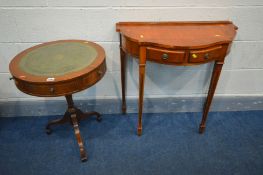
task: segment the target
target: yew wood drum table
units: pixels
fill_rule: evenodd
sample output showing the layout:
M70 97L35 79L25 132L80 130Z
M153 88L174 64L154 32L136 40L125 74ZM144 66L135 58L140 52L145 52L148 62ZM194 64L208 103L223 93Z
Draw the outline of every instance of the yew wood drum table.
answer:
M231 44L236 34L237 27L231 21L212 21L210 22L120 22L116 24L116 31L120 33L120 44L121 66L122 98L122 110L124 114L126 111L126 107L125 90L126 86L125 82L126 60L126 54L129 54L136 58L139 58L139 90L138 135L142 135L142 119L143 103L144 85L146 61L151 61L162 64L166 64L182 66L188 66L207 63L213 61L215 62L210 84L208 95L204 106L202 119L199 130L200 134L204 132L206 120L222 67L224 63L225 56L229 53Z
M50 126L58 124L62 124L68 122L72 123L77 141L80 149L81 160L86 161L87 157L78 125L80 120L86 118L91 115L95 115L98 122L101 120L100 114L94 111L84 113L73 104L72 94L85 89L93 85L101 79L105 73L106 69L105 53L102 47L92 42L81 40L61 40L59 41L48 42L30 48L18 54L10 63L9 68L16 85L18 89L25 93L35 96L48 97L65 96L68 106L63 118L49 122L46 127L47 134L51 134L51 130Z

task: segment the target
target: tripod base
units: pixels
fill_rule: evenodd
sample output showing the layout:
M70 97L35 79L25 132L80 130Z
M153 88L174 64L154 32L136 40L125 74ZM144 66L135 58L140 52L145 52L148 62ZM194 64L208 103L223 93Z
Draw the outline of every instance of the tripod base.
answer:
M57 125L66 123L70 122L73 126L75 135L79 146L80 152L81 161L83 162L87 161L87 155L84 146L83 141L80 134L79 125L80 120L86 119L87 118L93 115L95 115L98 122L99 122L102 120L100 115L99 113L94 111L85 113L83 112L79 109L75 107L73 102L72 95L67 95L66 97L68 105L68 108L63 117L63 118L51 121L46 125L46 133L51 135L52 131L50 127L53 125Z

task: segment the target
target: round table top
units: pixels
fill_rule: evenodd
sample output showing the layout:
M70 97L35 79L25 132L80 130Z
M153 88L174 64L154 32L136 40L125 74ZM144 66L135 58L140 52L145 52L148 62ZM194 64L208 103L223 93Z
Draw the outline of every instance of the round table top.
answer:
M58 81L70 79L85 74L94 69L103 62L105 58L105 54L103 48L96 44L92 42L81 40L59 40L61 41L56 41L44 43L30 48L20 53L11 61L10 66L10 72L15 78L31 82L45 82Z

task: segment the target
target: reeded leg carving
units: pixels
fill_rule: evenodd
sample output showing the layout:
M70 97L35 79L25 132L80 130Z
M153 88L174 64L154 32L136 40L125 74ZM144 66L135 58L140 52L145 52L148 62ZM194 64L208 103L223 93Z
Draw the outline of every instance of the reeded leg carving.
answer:
M121 71L121 78L122 94L122 113L125 114L126 114L126 58L125 53L120 46L120 55Z
M202 119L199 129L199 133L203 133L205 129L206 125L207 116L209 111L210 107L214 94L218 81L223 66L223 62L215 62L211 79L209 89L208 94L204 107Z
M146 49L145 47L141 47L140 50L139 67L139 100L138 107L139 111L138 116L138 125L137 132L138 136L141 136L142 134L142 121L143 105L144 87L145 75L146 57Z

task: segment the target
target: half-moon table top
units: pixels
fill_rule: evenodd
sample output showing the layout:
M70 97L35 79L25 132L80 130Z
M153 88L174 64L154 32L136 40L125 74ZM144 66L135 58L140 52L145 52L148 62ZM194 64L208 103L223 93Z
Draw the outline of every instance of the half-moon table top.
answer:
M234 38L236 34L237 27L230 21L216 21L208 22L203 21L197 22L192 21L188 22L120 22L116 24L116 30L126 37L132 41L136 42L141 45L155 45L159 47L169 48L173 48L192 49L199 48L208 47L214 44L219 44L230 43Z
M33 82L42 82L67 80L86 74L90 71L95 68L103 62L105 58L105 54L102 47L92 42L81 40L60 40L58 41L48 42L30 48L20 53L11 61L10 66L10 71L13 77L19 79L26 81Z

